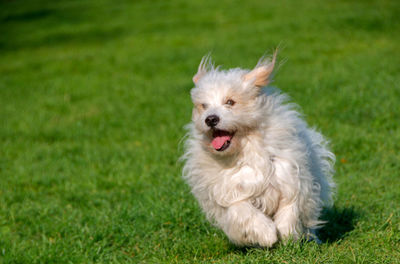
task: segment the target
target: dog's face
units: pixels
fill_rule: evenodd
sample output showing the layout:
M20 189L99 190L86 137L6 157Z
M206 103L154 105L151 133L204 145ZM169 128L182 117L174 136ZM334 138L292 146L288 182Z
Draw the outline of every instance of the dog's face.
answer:
M222 71L215 69L210 62L208 56L201 61L197 74L193 78L195 85L191 92L192 100L194 104L192 119L195 125L196 130L203 135L203 144L207 150L215 154L222 155L236 154L241 148L241 141L243 137L253 132L260 122L262 115L261 107L263 103L263 99L260 95L260 89L267 84L273 69L275 58L270 62L261 62L254 70L250 71L238 69L232 69L228 71Z

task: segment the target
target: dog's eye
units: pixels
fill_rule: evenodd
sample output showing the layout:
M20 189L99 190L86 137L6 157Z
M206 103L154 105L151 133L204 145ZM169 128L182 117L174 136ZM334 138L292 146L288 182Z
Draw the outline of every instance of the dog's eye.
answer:
M228 99L225 104L232 106L235 104L235 101L231 100L233 99Z
M206 104L201 104L201 106L203 109L207 109L208 105Z

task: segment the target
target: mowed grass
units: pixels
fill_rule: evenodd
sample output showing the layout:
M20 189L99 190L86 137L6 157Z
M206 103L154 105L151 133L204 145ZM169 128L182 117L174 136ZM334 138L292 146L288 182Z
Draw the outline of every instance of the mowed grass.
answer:
M400 3L396 1L320 1L316 0L252 1L92 1L0 1L0 263L391 263L400 262L400 33ZM319 232L324 244L306 243L279 244L274 249L240 248L231 245L223 233L208 223L181 177L182 164L177 161L183 151L180 143L185 133L183 126L190 121L191 107L189 91L193 85L191 79L202 56L211 50L216 63L226 68L239 66L251 68L265 52L270 53L278 46L280 64L273 84L289 94L301 107L307 121L321 130L332 142L331 146L337 157L335 180L338 186L334 208L325 212L323 218L330 222Z

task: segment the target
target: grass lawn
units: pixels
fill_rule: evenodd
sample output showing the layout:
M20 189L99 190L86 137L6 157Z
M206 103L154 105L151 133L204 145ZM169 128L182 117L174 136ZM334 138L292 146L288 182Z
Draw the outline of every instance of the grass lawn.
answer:
M0 263L354 263L400 263L400 2L395 0L357 1L332 0L234 1L186 1L182 0L130 1L44 1L2 0L0 4ZM182 152L180 142L185 133L183 126L190 121L191 107L189 91L193 85L191 79L202 56L211 50L216 62L224 67L252 67L265 52L271 52L280 45L280 65L273 84L286 92L300 105L308 122L318 127L332 142L332 148L337 157L335 181L338 185L335 208L326 211L323 218L330 222L319 232L324 244L319 246L314 243L279 245L272 249L237 248L230 243L223 233L208 223L181 176L182 164L177 161Z

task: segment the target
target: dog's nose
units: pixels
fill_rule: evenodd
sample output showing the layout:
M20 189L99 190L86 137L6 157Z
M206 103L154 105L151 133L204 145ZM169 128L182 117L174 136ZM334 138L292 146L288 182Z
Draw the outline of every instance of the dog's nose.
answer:
M206 122L207 126L211 127L215 127L219 122L220 120L218 116L216 115L212 115L208 116L205 120L205 124Z

